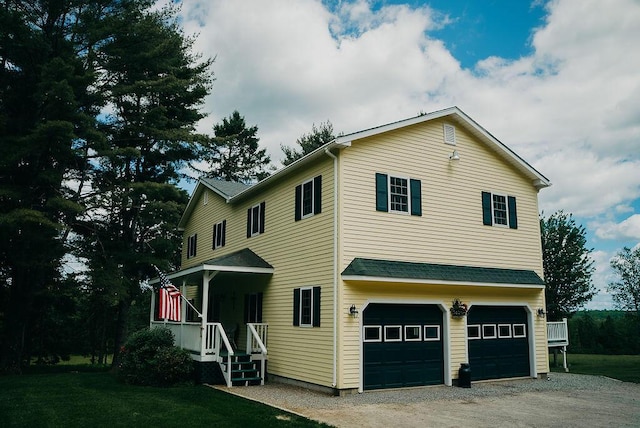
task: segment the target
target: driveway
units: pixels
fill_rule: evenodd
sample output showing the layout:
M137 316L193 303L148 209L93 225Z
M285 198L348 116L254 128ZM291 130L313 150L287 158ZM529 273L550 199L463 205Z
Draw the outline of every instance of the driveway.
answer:
M257 401L337 427L558 427L640 427L640 385L602 377L560 373L551 373L549 380L524 379L474 383L470 389L442 386L370 392L343 397L335 397L301 388L272 382L258 387L215 387L220 390Z

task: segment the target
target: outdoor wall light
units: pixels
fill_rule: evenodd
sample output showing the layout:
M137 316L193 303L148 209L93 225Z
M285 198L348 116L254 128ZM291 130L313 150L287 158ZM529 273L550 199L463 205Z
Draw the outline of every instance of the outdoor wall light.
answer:
M539 308L537 311L537 316L539 317L543 317L547 314L546 313L543 308Z
M456 161L460 160L460 158L459 154L457 150L454 150L450 156L449 157L450 161Z
M350 309L349 310L349 315L353 317L357 317L358 315L358 310L357 310L355 305L351 305Z

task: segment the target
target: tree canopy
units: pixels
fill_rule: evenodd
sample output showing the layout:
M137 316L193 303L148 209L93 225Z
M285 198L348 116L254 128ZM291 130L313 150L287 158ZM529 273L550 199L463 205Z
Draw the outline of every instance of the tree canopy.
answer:
M611 292L614 302L619 308L624 310L633 311L640 316L640 244L633 249L625 247L610 261L610 265L619 278L619 280L608 284L608 291Z
M586 303L591 300L597 292L592 282L592 275L595 269L593 261L590 256L591 250L586 247L586 232L583 226L577 225L571 214L567 214L562 211L558 211L546 218L541 216L540 223L543 258L543 264L546 287L545 291L548 320L557 320L563 317L569 317Z
M304 134L296 140L296 144L299 146L299 150L294 147L291 147L281 144L281 148L285 155L285 159L282 161L284 165L288 165L336 138L334 131L333 126L329 120L325 122L321 122L317 128L313 123L311 132Z

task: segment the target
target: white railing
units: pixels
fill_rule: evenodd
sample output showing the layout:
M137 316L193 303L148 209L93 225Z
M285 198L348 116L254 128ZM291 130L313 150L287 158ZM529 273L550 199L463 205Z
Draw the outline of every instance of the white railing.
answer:
M548 346L566 346L569 344L568 329L567 319L563 317L563 320L559 322L547 322L547 330Z
M173 333L175 340L175 345L188 350L196 352L200 352L201 348L201 323L183 323L167 321L168 322L160 321L154 321L150 323L152 327L157 326L162 326L168 328Z
M261 365L261 385L264 385L267 349L266 344L267 342L268 324L260 323L247 323L247 333L246 352L251 355L251 358L254 359L254 353L258 353Z

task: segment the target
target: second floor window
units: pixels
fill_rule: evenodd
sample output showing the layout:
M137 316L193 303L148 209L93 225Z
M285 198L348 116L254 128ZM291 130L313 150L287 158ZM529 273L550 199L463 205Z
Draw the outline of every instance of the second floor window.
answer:
M187 258L191 258L196 256L197 250L197 234L193 234L187 238Z
M261 203L252 207L248 209L247 214L247 238L258 235L264 233L265 229L265 202L261 202Z
M483 224L491 226L493 225L507 227L514 229L518 229L517 220L516 197L482 191Z
M318 176L295 187L295 221L297 221L321 213L321 200L322 180L322 176Z
M225 246L226 240L226 220L222 220L224 221L218 223L213 226L213 235L212 239L213 243L212 248L215 249Z
M402 213L406 213L417 216L422 216L421 189L421 181L416 179L412 179L384 174L380 173L376 173L375 177L376 193L376 210L378 211Z

